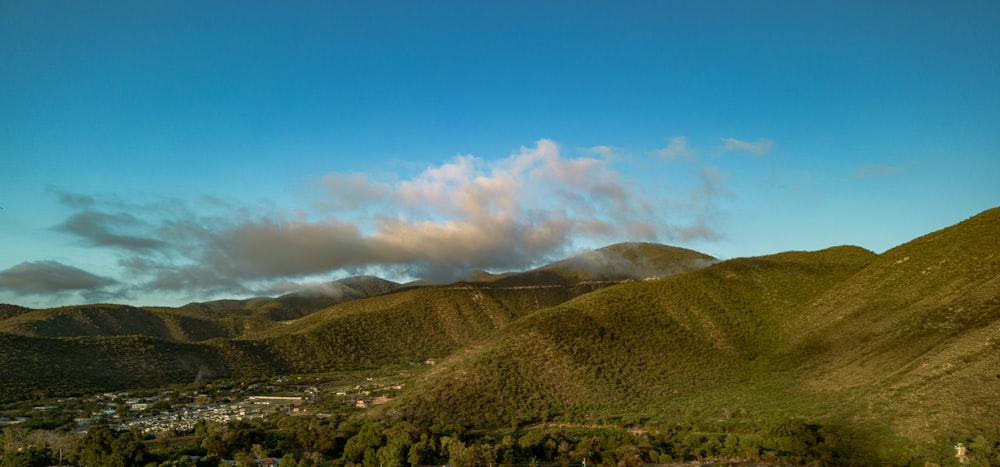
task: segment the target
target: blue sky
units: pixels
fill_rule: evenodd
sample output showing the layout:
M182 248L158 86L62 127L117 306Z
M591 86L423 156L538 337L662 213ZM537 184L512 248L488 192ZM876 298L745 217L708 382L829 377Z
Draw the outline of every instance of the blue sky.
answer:
M452 280L474 270L523 270L590 248L628 240L656 241L698 250L723 259L852 244L881 252L1000 204L1000 2L941 2L679 2L339 2L43 2L0 2L0 302L45 306L95 302L172 305L211 298L274 295L358 273L397 279Z

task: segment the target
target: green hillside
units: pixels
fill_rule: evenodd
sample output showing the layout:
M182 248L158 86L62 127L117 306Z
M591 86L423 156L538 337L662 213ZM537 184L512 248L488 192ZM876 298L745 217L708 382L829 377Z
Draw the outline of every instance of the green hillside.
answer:
M813 252L792 252L720 262L696 252L650 244L618 244L523 273L479 276L484 280L437 286L403 286L374 278L359 278L326 288L268 299L218 301L172 309L99 305L43 310L6 306L0 328L0 399L13 400L48 395L183 383L199 379L369 369L434 360L438 362L392 401L365 412L375 421L405 421L434 433L520 433L540 427L580 430L625 427L658 443L660 452L757 457L764 451L777 458L821 459L828 464L908 463L931 451L940 460L957 440L979 439L989 447L1000 440L1000 305L1000 209L993 209L954 226L924 236L879 255L858 247L840 246Z
M494 283L459 283L442 286L406 286L372 277L354 277L279 297L193 303L178 308L89 305L40 310L14 308L10 318L0 321L0 334L8 338L9 355L21 355L6 364L12 374L24 376L26 384L7 385L2 392L11 400L42 387L55 392L73 386L62 383L69 369L100 367L101 372L72 373L78 388L115 388L127 385L147 387L193 380L200 367L189 361L209 361L212 377L256 377L273 374L376 368L386 364L422 362L429 358L440 359L490 336L524 316L608 285L604 283L533 283L522 278L516 286ZM639 250L652 255L661 271L690 268L690 257L709 258L688 250L645 244ZM602 273L600 267L591 265L586 279L622 276L605 262L609 272ZM629 262L650 263L644 257L635 255L614 261L614 267L627 269ZM110 347L121 348L124 356L101 350ZM86 355L88 366L76 365L76 358ZM151 374L149 368L163 367L163 372ZM608 251L626 248L618 245Z
M606 423L626 415L637 420L661 415L660 409L704 391L739 384L759 384L771 379L760 372L770 370L775 352L788 347L792 339L780 326L795 305L818 296L859 271L875 258L875 254L855 247L840 247L813 253L791 253L726 261L701 271L660 280L624 283L589 294L529 316L506 329L501 337L440 366L424 384L425 389L402 400L396 409L415 420L483 427L485 413L488 428L552 420L577 424Z
M233 299L187 304L181 310L193 311L212 317L222 317L241 316L271 321L293 320L312 313L344 302L387 294L402 288L402 284L370 276L356 276L321 284L275 298L264 297L239 300Z
M839 247L817 252L796 252L727 261L700 271L655 281L625 283L589 294L531 315L504 330L499 337L442 363L412 392L399 399L383 413L430 425L457 423L470 428L498 429L546 422L562 426L664 426L712 422L721 431L746 423L754 425L781 417L800 417L826 430L858 456L852 462L865 463L897 455L906 443L939 442L1000 433L1000 263L1000 210L991 210L960 224L920 238L878 256L856 247Z
M937 434L982 428L984 418L998 425L1000 409L1000 209L993 209L952 227L919 238L884 253L876 261L842 285L804 306L802 324L792 323L798 330L793 350L809 373L805 385L817 391L853 391L852 405L864 408L855 414L858 418L891 418L897 431L913 439L928 439Z
M103 337L139 335L174 342L194 342L217 338L232 338L250 330L259 330L271 325L269 321L250 316L230 315L221 315L215 318L187 309L155 308L141 308L123 305L107 304L96 304L34 310L0 321L0 333L5 333L37 337Z
M422 287L384 296L345 303L269 330L266 338L253 344L266 346L271 359L280 367L289 371L304 372L344 368L361 368L390 363L422 362L429 358L442 358L463 347L481 340L529 313L561 303L574 295L575 287L548 287L539 289L484 287L462 284L452 286ZM242 346L247 341L238 341Z
M31 337L0 333L0 374L5 375L0 386L0 400L10 401L92 393L146 387L162 387L170 384L191 383L201 374L203 378L232 376L232 371L226 362L230 360L211 347L197 344L183 344L139 336L106 337L54 338Z
M97 304L33 310L6 304L0 310L0 333L6 333L38 337L71 337L124 336L137 335L177 342L197 342L220 338L235 338L259 333L281 321L296 319L343 302L389 293L402 287L397 283L373 277L354 277L328 283L306 291L291 293L274 298L231 299L189 304L178 308L162 307L138 307L110 304Z

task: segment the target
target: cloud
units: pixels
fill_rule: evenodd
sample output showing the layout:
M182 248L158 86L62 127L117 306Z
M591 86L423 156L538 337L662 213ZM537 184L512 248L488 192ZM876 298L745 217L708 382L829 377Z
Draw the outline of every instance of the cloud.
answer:
M715 237L707 217L712 199L720 193L721 178L702 173L702 186L686 200L664 199L613 169L610 151L586 150L578 157L567 156L554 141L543 139L504 158L488 159L462 154L405 179L380 179L370 174L329 174L316 179L323 193L311 203L317 210L263 208L233 205L213 198L193 209L177 202L147 205L101 202L86 203L56 229L82 239L86 244L108 248L120 254L119 262L139 288L181 292L196 295L245 292L335 272L393 274L439 281L454 280L473 270L518 270L563 257L579 248L625 240L673 241Z
M0 272L0 289L8 290L20 295L36 295L69 292L86 291L98 291L117 284L116 280L96 275L78 268L53 261L38 261L34 262L23 262L8 269Z
M86 244L93 246L104 246L117 247L132 250L148 250L163 247L163 242L156 239L122 233L131 230L145 230L146 226L138 219L129 213L107 213L90 210L85 210L75 214L54 229L73 234L83 239ZM75 206L75 202L68 202L68 206Z
M654 152L657 156L668 159L684 158L689 160L694 158L695 154L694 150L688 147L687 137L680 136L671 138L671 139L667 147Z
M867 165L859 168L852 174L853 178L858 179L863 179L881 177L897 175L898 174L905 170L904 167L883 165Z
M332 211L346 211L360 209L371 205L380 200L384 199L390 192L391 188L386 184L373 180L367 175L358 173L350 174L339 174L335 173L326 175L321 178L321 184L328 192L329 196L320 201L319 205L324 209Z
M83 208L92 206L95 202L94 198L90 196L57 191L57 195L60 202L65 205L78 208Z
M768 139L761 138L754 142L743 141L733 138L723 138L723 152L748 152L755 155L762 155L771 151L774 147L774 143Z

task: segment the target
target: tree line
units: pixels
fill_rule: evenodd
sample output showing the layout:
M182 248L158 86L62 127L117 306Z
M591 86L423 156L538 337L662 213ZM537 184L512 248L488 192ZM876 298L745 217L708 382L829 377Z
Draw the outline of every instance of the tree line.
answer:
M102 423L91 426L86 432L33 430L11 425L0 431L0 467L29 467L59 465L90 467L216 467L224 459L233 460L238 466L255 466L255 460L270 457L281 458L281 467L409 467L443 465L455 467L574 466L636 467L696 461L707 462L750 461L775 464L840 465L922 465L926 461L948 466L958 461L951 446L964 441L967 457L973 465L995 465L1000 462L1000 439L993 433L900 450L895 447L873 445L861 434L848 432L794 418L775 417L759 421L696 421L637 430L615 428L551 426L517 431L484 433L468 431L460 425L423 427L405 420L389 423L339 418L324 419L278 415L267 421L235 422L225 425L201 421L189 432L146 437L135 431L117 431Z

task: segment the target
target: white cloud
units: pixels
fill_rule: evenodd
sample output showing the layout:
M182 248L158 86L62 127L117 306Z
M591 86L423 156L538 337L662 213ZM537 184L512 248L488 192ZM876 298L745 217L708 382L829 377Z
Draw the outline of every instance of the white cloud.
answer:
M611 160L617 157L616 151L614 147L603 145L595 146L588 149L588 152L602 156L606 160Z
M582 246L630 240L683 240L715 237L705 214L711 214L712 198L720 193L721 176L711 171L701 173L701 187L679 199L665 199L644 187L613 169L606 151L584 150L582 156L566 156L552 140L544 139L505 158L488 159L462 154L404 180L380 179L368 174L330 174L318 179L325 192L313 204L323 207L311 217L299 209L258 211L217 202L201 206L198 212L181 207L107 205L97 199L83 206L66 202L81 211L69 219L75 220L85 213L87 222L65 222L60 229L98 246L118 251L121 266L146 287L192 294L245 291L253 287L339 271L367 271L389 269L432 280L452 280L472 269L515 270L558 258Z
M671 139L667 147L654 152L657 156L668 159L684 158L685 159L693 159L695 155L695 151L688 147L687 137L680 136L671 138Z
M754 142L743 141L733 138L723 138L723 152L744 151L756 155L762 155L771 151L774 147L774 143L767 139L761 138Z

